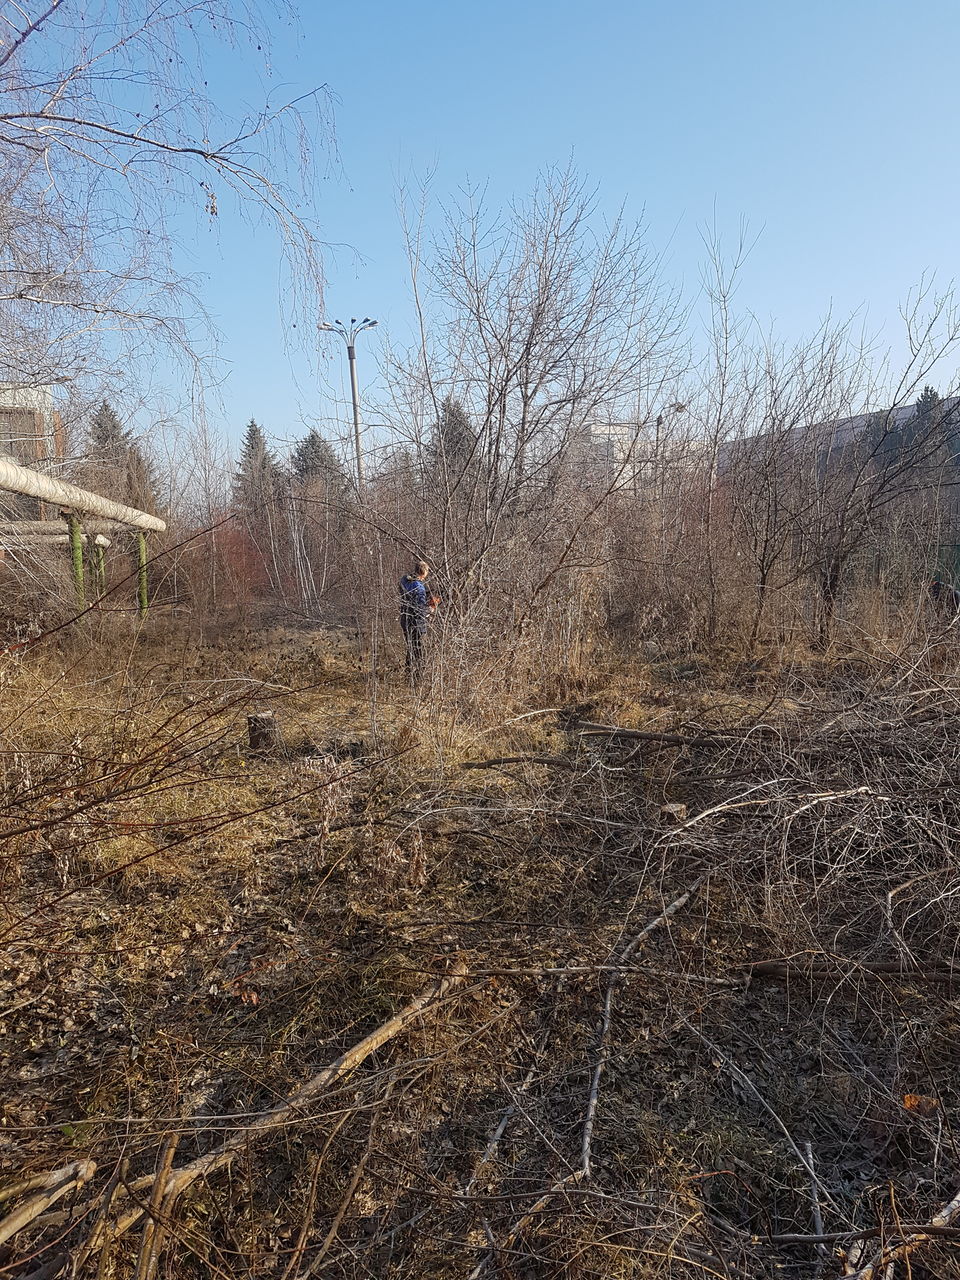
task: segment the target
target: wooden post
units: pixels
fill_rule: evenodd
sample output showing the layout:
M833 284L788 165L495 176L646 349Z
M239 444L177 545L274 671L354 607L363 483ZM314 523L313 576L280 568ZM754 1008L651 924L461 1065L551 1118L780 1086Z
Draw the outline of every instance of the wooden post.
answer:
M105 558L104 548L95 539L94 546L94 550L96 577L98 594L102 595L105 589L106 581Z
M249 744L251 749L268 751L277 749L282 745L282 741L275 714L271 712L251 714L247 717Z

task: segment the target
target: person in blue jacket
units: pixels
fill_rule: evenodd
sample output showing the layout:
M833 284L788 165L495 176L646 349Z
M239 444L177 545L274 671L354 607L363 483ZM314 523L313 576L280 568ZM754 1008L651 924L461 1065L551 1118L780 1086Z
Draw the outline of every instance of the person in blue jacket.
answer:
M404 575L399 582L400 604L400 623L406 643L406 670L413 684L418 684L424 674L425 640L430 621L437 602L426 586L426 580L430 572L430 567L425 561L418 561L411 572Z

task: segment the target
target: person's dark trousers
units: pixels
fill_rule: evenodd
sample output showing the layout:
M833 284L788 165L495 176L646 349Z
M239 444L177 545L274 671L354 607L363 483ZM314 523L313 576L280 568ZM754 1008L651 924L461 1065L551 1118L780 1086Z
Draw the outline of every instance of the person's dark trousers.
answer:
M412 684L417 685L422 678L424 669L426 623L415 619L400 621L406 643L406 670Z

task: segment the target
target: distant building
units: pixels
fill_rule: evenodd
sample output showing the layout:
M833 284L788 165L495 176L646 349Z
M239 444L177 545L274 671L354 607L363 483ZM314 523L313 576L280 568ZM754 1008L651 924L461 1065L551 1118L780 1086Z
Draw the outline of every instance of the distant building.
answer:
M636 477L639 467L636 455L640 428L637 423L593 423L587 425L579 432L575 447L577 460L582 468L596 483L631 483Z
M719 449L712 479L719 495L733 491L740 477L748 493L768 493L772 478L779 473L784 492L805 471L805 483L817 486L820 493L830 495L830 485L838 483L842 495L845 476L851 493L860 485L869 488L871 474L891 477L882 507L897 499L934 504L941 541L933 553L932 574L960 586L960 395L936 399L934 408L924 409L923 399L882 410L746 436L724 443Z
M53 389L49 386L20 386L9 383L0 383L0 455L10 456L28 467L42 461L62 460L65 453L65 436L60 416L54 406Z
M891 447L898 440L902 440L917 417L917 403L907 403L887 409L811 424L803 424L783 430L746 436L727 441L720 445L717 456L716 478L721 479L738 465L757 465L771 463L780 458L803 456L815 459L821 467L839 467L851 461L862 461L864 446L869 454L869 437L879 431ZM940 401L939 410L945 420L960 423L960 396L950 396Z
M27 386L0 382L0 456L11 457L24 466L32 468L45 462L62 461L65 454L65 434L60 416L54 406L53 389L49 386ZM4 492L0 496L0 520L32 520L48 518L47 504L22 495Z

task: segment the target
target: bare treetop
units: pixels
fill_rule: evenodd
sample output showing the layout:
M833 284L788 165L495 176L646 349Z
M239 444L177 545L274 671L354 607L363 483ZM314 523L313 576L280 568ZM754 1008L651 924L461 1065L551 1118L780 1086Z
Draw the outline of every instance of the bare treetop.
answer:
M289 307L316 300L321 280L315 233L301 211L311 196L310 139L330 137L326 95L321 88L293 102L264 102L258 111L238 117L223 107L222 85L216 84L217 55L229 49L235 72L265 60L270 24L290 13L283 4L240 4L219 0L169 0L79 5L72 0L43 0L29 7L9 6L0 19L0 153L4 160L0 207L0 286L5 376L20 381L63 381L106 372L114 366L157 345L193 360L203 308L177 261L176 245L190 228L245 213L267 218L282 239L295 284L286 299Z

